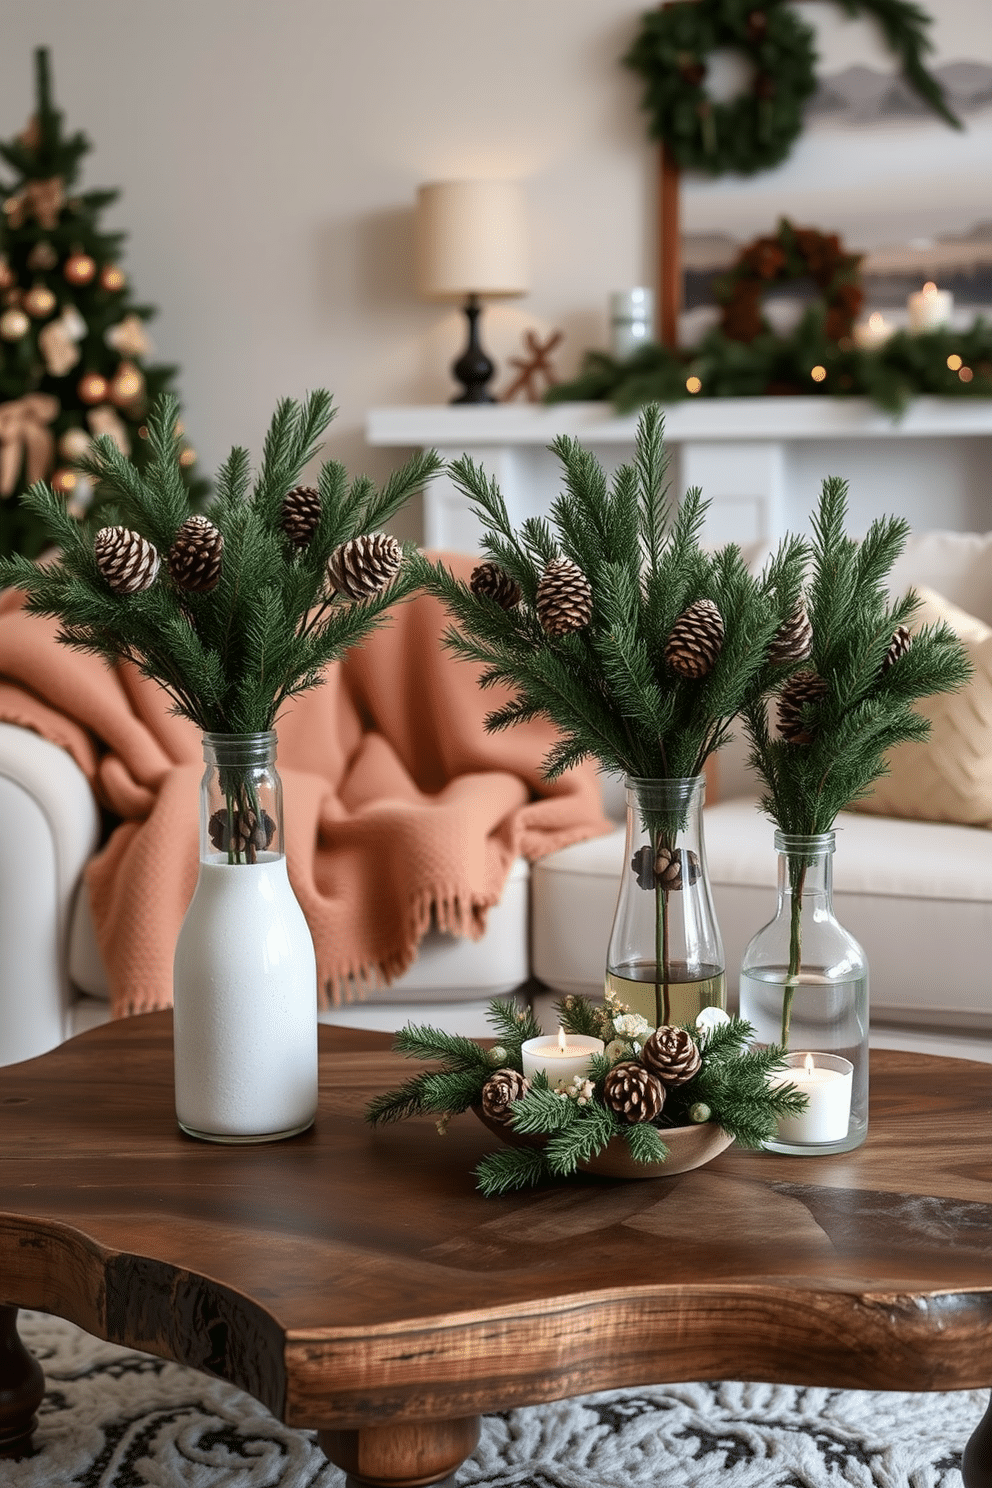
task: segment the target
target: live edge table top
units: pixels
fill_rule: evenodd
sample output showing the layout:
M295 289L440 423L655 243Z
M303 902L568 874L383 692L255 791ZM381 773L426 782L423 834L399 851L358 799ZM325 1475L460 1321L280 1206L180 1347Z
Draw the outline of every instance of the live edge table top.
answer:
M367 1099L413 1072L382 1036L321 1027L321 1097L313 1131L273 1145L229 1147L189 1140L177 1128L173 1108L171 1016L164 1012L117 1022L81 1035L37 1060L0 1070L0 1303L63 1314L98 1336L194 1365L249 1390L291 1425L332 1429L460 1417L604 1388L702 1378L744 1378L851 1388L926 1390L992 1385L992 1065L890 1052L872 1053L870 1130L866 1146L845 1156L800 1159L730 1150L702 1169L669 1179L621 1182L583 1178L496 1200L479 1196L472 1169L494 1139L470 1114L454 1119L443 1139L426 1119L373 1129L363 1119Z

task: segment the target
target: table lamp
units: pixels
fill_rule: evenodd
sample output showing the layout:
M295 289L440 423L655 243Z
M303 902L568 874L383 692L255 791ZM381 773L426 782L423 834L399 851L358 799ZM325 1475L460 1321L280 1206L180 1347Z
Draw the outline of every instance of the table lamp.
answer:
M526 292L528 281L523 198L518 183L507 181L454 181L423 184L418 190L417 215L418 286L424 298L463 301L468 324L467 347L451 368L464 391L450 401L459 405L495 402L487 387L496 369L479 342L478 323L482 299L517 296Z

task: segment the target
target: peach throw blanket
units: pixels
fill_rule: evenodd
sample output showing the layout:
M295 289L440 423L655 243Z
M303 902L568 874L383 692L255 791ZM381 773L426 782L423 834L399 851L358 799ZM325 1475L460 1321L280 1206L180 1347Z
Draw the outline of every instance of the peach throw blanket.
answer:
M541 722L488 736L482 719L501 699L499 690L480 692L476 669L456 659L439 644L447 618L441 603L423 594L395 608L389 624L328 670L325 684L292 701L277 721L278 766L284 789L285 833L289 875L313 933L322 1003L352 1000L401 974L414 959L419 940L432 923L459 935L479 937L517 854L531 859L607 830L594 766L582 766L551 786L540 778L540 763L555 735ZM199 730L171 714L167 695L128 664L110 669L100 659L56 644L57 623L24 613L19 592L9 590L0 600L0 720L27 726L68 751L88 776L100 801L121 820L86 870L97 940L106 965L114 1016L171 1005L173 947L197 877L199 784L204 768ZM473 560L443 554L455 571L466 578Z

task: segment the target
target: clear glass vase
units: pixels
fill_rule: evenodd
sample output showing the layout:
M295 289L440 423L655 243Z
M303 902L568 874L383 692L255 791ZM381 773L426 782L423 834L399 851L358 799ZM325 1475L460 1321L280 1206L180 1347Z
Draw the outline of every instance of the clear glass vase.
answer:
M261 1142L292 1136L313 1124L317 1103L317 1012L315 955L309 928L289 881L283 847L282 790L275 764L276 734L206 735L202 738L206 768L201 784L199 876L178 940L174 964L175 1106L180 1127L194 1137L228 1143Z
M865 1141L868 1122L868 967L862 948L834 917L832 897L832 862L835 844L833 831L814 836L774 835L778 858L778 904L775 918L755 934L744 952L740 982L740 1014L754 1026L756 1043L785 1045L793 1071L790 1079L810 1097L806 1114L781 1122L778 1136L766 1144L769 1150L801 1155L829 1154L851 1150Z
M706 869L702 820L705 780L702 776L685 779L626 779L626 839L623 871L607 955L606 987L654 1026L692 1022L704 1006L726 1006L725 962Z

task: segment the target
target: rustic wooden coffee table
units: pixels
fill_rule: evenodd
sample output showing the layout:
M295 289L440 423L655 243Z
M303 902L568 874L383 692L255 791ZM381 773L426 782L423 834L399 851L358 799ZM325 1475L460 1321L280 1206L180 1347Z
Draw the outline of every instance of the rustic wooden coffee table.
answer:
M312 1132L275 1146L225 1148L185 1138L173 1118L171 1016L155 1013L91 1031L37 1060L0 1070L0 1437L9 1455L25 1449L43 1388L42 1374L15 1335L18 1306L55 1312L100 1337L191 1365L251 1392L289 1425L318 1429L324 1451L360 1484L413 1488L451 1475L475 1447L479 1414L605 1388L698 1379L740 1378L824 1386L928 1391L992 1385L992 1065L891 1053L873 1054L871 1130L866 1147L842 1157L803 1159L729 1151L703 1169L668 1180L617 1182L590 1179L494 1201L476 1194L472 1168L493 1139L469 1114L454 1121L442 1140L426 1120L373 1130L362 1119L367 1097L412 1072L381 1036L322 1028L321 1107ZM992 1486L992 1409L969 1443L964 1472L968 1488Z

